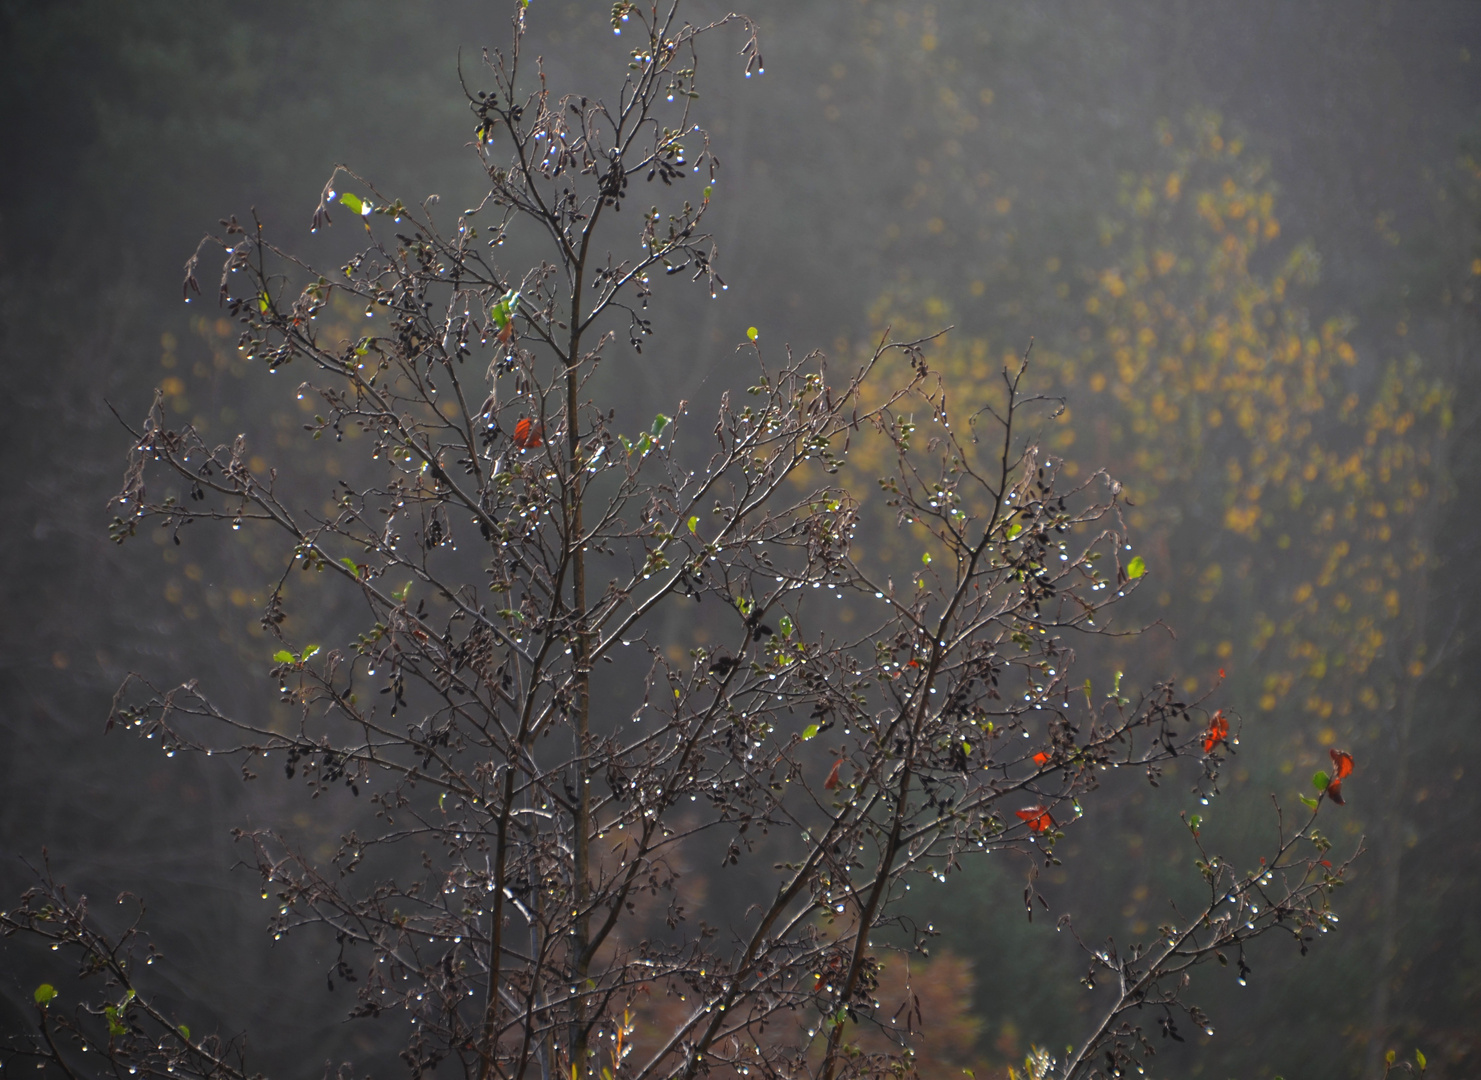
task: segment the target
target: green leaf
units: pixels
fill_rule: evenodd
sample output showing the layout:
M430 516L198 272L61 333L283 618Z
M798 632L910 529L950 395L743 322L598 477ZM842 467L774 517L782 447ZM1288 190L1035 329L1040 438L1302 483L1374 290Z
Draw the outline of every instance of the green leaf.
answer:
M1389 1049L1385 1055L1385 1060L1386 1064L1392 1065L1396 1058L1396 1051L1393 1049Z
M354 575L359 576L360 569L353 559L348 557L344 557L339 560L341 564L347 567Z
M398 590L392 592L392 598L398 603L405 603L413 582L409 580Z
M792 636L794 629L793 622L789 616L783 615L779 621L779 627L783 637L788 639Z
M1006 533L1006 539L1011 541L1021 533L1022 529L1022 524L1016 521L1009 524Z
M1083 689L1088 706L1093 703L1092 696L1092 687L1091 680L1087 677L1084 682Z
M698 516L694 515L689 518L687 522L687 526L691 534L697 534L697 527L699 520Z
M970 756L972 748L971 743L963 740L961 745L964 755Z
M652 435L655 439L659 437L671 421L670 417L660 413L656 415L650 430Z
M348 208L353 213L363 216L368 213L364 201L359 197L352 193L346 192L339 195L339 202Z
M190 1028L184 1024L180 1024L176 1026L180 1034L186 1041L190 1041L191 1035Z
M270 299L266 292L259 294L258 302L259 310L265 314L271 308Z
M802 734L802 738L805 742L815 737L819 732L819 725L815 723L807 725Z
M1300 801L1313 811L1318 807L1318 802L1316 799L1303 795L1298 795Z
M121 1021L121 1010L114 1006L106 1006L104 1011L108 1026L110 1036L121 1036L127 1034L128 1029Z
M320 651L320 646L316 645L311 645L306 647L301 656L299 661L306 661L315 655Z
M713 184L706 184L703 190L703 197L706 201L711 197L713 189Z
M37 1005L45 1005L58 996L57 992L52 984L44 983L37 987L33 994L33 999Z
M1126 573L1129 580L1135 580L1143 576L1146 570L1146 563L1142 556L1139 555L1132 558L1126 566Z
M932 563L932 557L929 552L924 552L921 558L922 564L928 566Z
M1427 1065L1427 1060L1424 1054L1420 1050L1416 1048L1415 1053L1416 1062L1421 1070L1425 1069Z
M1330 782L1330 776L1324 771L1319 770L1312 776L1312 782L1313 786L1317 791L1322 792L1326 790Z
M1195 813L1188 816L1188 826L1196 833L1202 825L1202 818L1200 814Z
M746 334L747 337L750 341L755 342L759 336L759 332L756 327L752 326L747 329Z
M273 660L278 663L296 663L297 659L294 654L286 650L279 650L273 654Z
M507 327L516 311L520 296L519 292L510 290L490 307L490 315L501 332Z
M626 452L630 455L633 450L633 443L626 435L619 435L618 437Z

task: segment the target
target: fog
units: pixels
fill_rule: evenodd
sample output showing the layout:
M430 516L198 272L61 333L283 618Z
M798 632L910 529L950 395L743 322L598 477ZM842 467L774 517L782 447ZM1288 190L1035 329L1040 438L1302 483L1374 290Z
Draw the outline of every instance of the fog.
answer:
M1267 940L1244 987L1231 967L1200 972L1213 1029L1155 1059L1168 1076L1380 1076L1384 1051L1423 1049L1435 1078L1481 1071L1481 846L1476 830L1478 530L1481 304L1481 12L1473 2L1087 2L1075 4L756 0L764 74L746 78L737 35L705 42L695 112L721 165L710 219L727 288L718 298L679 275L655 291L653 341L638 355L615 345L592 392L624 416L648 417L687 401L700 431L722 392L745 385L744 333L847 360L887 327L951 331L932 357L970 403L981 366L1034 347L1035 374L1070 410L1042 428L1045 445L1086 473L1105 466L1128 488L1151 569L1124 622L1161 626L1087 659L1097 678L1190 680L1243 719L1236 764L1206 828L1232 849L1269 828L1269 793L1290 803L1335 746L1359 761L1331 837L1367 850L1336 904L1343 921L1307 954ZM450 216L483 191L461 77L478 86L481 49L504 43L510 4L420 0L238 5L63 0L0 5L6 152L0 171L0 357L8 389L0 509L5 625L0 678L0 907L14 902L42 861L101 910L122 890L142 895L166 961L158 984L210 1026L248 1033L260 1069L281 1076L356 1056L393 1075L385 1034L342 1021L351 998L325 990L333 947L306 934L276 947L232 828L271 823L321 844L357 812L337 798L313 802L275 769L248 785L234 766L193 758L167 762L146 742L103 729L113 694L130 670L166 683L196 678L221 702L266 713L273 697L260 594L283 567L205 528L111 544L107 528L134 426L161 389L167 410L223 441L237 432L293 461L306 446L293 371L241 370L207 270L204 297L181 303L181 265L222 217L257 218L283 247L332 268L355 238L309 224L330 171L342 163L409 204L435 192ZM1110 785L1039 886L1052 910L1026 921L1021 864L967 870L909 904L973 973L971 1061L997 1069L1045 1042L1074 1041L1087 1019L1081 962L1053 925L1066 912L1090 935L1141 933L1193 872L1179 811L1195 809L1186 781ZM610 96L627 60L604 5L532 0L527 18L552 91ZM1136 336L1220 333L1222 312L1258 368L1137 367ZM25 1028L48 958L17 938L0 941L0 1037ZM918 559L878 509L871 558ZM702 875L720 915L746 893L715 871ZM1272 377L1280 328L1311 344ZM328 603L314 615L326 635L351 633L349 615ZM1312 468L1297 499L1268 457ZM1249 222L1247 258L1204 269Z

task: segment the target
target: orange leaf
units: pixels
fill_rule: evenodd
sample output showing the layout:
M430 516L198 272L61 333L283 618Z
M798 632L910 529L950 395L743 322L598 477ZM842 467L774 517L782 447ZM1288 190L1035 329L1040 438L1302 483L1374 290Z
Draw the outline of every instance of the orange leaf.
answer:
M1016 816L1027 823L1028 828L1035 833L1043 833L1054 827L1054 823L1045 806L1036 805L1015 811Z
M1202 743L1205 754L1211 753L1219 743L1226 742L1229 730L1228 721L1223 717L1222 710L1217 710L1211 718L1209 726Z
M1042 766L1050 760L1051 754L1047 751L1043 751L1034 754L1032 759L1036 765Z
M824 788L831 791L837 788L840 782L840 768L845 759L840 757L833 765L824 784Z
M521 449L537 448L543 445L543 424L533 422L527 417L518 420L515 426L513 438L514 444Z
M1328 750L1333 764L1333 774L1324 792L1330 800L1337 805L1345 805L1345 800L1341 793L1341 785L1343 780L1354 772L1354 760L1350 753L1333 748Z

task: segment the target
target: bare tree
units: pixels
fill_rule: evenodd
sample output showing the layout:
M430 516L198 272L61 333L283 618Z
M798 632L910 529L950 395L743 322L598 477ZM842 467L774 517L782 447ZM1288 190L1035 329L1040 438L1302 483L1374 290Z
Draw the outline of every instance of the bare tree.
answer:
M137 431L113 529L121 542L148 522L175 532L200 521L258 530L282 548L285 570L264 612L287 727L216 706L194 681L170 689L134 674L120 690L109 723L159 740L166 753L207 752L236 761L248 778L271 757L318 794L343 786L368 800L374 817L321 863L270 828L241 834L278 905L272 933L327 926L338 944L330 976L355 984L361 1022L399 1011L413 1020L403 1056L414 1076L451 1065L470 1077L884 1076L911 1072L911 1020L883 1015L875 994L888 951L920 948L930 933L900 917L898 902L911 875L948 875L964 860L1011 848L1048 863L1107 769L1141 769L1154 784L1170 761L1187 756L1210 793L1235 732L1165 683L1135 695L1074 682L1075 639L1106 632L1105 609L1136 586L1145 566L1129 552L1114 480L1102 473L1071 486L1025 433L1028 417L1056 406L1023 391L1027 359L1005 371L997 404L974 416L954 416L922 342L884 339L841 374L820 355L767 357L753 331L739 352L756 374L692 440L683 401L626 435L588 391L617 334L642 351L652 278L681 273L720 289L705 219L716 163L691 115L698 39L721 30L740 33L747 74L761 69L753 24L733 14L703 27L682 21L679 3L613 6L613 28L639 40L613 99L553 95L523 52L526 6L518 2L510 48L484 58L491 91L469 92L489 193L449 229L341 168L325 187L313 224L346 211L365 228L364 247L336 274L321 274L270 241L259 223L224 222L219 300L242 325L240 349L265 370L306 370L300 392L318 397L313 437L361 436L363 481L339 480L329 504L293 498L275 471L252 468L245 438L212 447L193 428L170 429L159 401ZM1314 799L1298 825L1285 822L1262 864L1243 870L1199 849L1207 901L1132 947L1089 945L1089 983L1113 984L1105 1017L1064 1064L1035 1057L1039 1075L1115 1076L1153 1051L1144 1023L1177 1038L1175 1015L1207 1022L1186 996L1190 967L1234 955L1271 928L1305 942L1329 926L1328 898L1344 870L1328 864ZM68 1015L50 984L37 990L35 1029L7 1051L76 1076L111 1073L236 1078L252 1075L239 1043L179 1026L136 983L144 942L136 925L109 937L63 887L45 876L0 925L65 945L100 986ZM925 548L919 565L879 571L852 554L859 495L828 483L854 438L886 439L896 466L881 491ZM323 649L286 636L292 568L321 575L362 605L355 636ZM695 925L680 885L685 865L702 855L747 868L745 915L725 926ZM709 597L729 641L674 650L657 617ZM347 298L370 317L359 340L341 340L317 318ZM541 260L511 271L500 247L522 227L545 246ZM858 388L889 370L907 372L865 408ZM665 207L640 208L633 185L657 182ZM862 1049L857 1035L872 1028L888 1035L889 1053Z

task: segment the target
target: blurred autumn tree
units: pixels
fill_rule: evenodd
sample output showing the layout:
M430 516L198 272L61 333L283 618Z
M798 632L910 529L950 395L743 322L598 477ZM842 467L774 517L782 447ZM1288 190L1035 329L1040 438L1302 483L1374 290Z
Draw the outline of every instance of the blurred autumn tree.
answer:
M1448 465L1453 396L1446 365L1408 350L1360 365L1346 316L1315 317L1311 294L1322 264L1312 245L1283 242L1270 167L1224 131L1218 116L1199 112L1182 128L1162 125L1156 161L1124 177L1117 205L1099 221L1100 258L1077 267L1047 260L1064 321L1034 347L1041 391L1067 401L1045 436L1070 476L1099 461L1126 484L1132 524L1145 539L1154 605L1141 605L1141 618L1167 620L1177 635L1150 635L1103 658L1129 670L1168 667L1190 693L1226 677L1235 701L1247 703L1275 743L1249 763L1266 778L1318 766L1333 744L1354 746L1363 762L1383 762L1384 782L1345 825L1377 834L1380 847L1368 931L1378 966L1357 976L1376 985L1369 1028L1353 1034L1355 1043L1376 1053L1396 1032L1384 974L1396 957L1404 832L1399 809L1413 791L1413 738L1426 674L1457 641L1432 614L1438 539L1452 480ZM940 341L932 362L943 372L957 416L975 416L1001 400L991 373L1019 343L968 331ZM910 280L878 301L872 320L907 330L956 315L927 280ZM884 561L900 554L898 538L885 533L877 555ZM1007 195L991 211L1008 214ZM853 463L866 469L867 449Z

